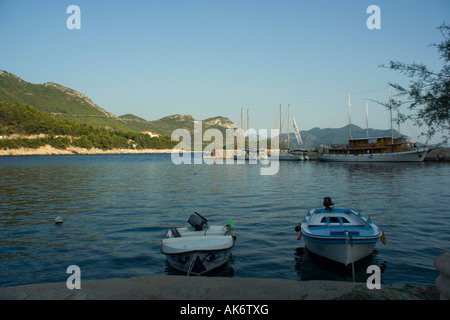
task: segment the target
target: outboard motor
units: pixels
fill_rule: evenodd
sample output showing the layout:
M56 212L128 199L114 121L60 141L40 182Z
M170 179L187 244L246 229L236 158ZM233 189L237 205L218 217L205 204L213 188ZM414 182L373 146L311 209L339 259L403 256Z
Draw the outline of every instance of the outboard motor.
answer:
M323 201L323 206L324 206L326 210L332 210L331 206L334 205L334 204L331 199L330 197L325 197Z
M203 230L206 225L208 220L196 212L194 213L196 214L192 214L188 220L188 223L195 228L195 231L199 231Z

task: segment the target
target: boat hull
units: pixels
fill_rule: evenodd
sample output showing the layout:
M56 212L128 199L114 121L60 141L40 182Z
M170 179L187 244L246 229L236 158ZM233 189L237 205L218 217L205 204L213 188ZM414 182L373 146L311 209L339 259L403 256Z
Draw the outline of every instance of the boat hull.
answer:
M317 159L320 161L341 162L423 162L427 154L427 149L420 149L422 150L390 153L386 153L362 154L358 155L350 154L327 154L317 155Z
M282 154L278 154L278 160L281 161L303 161L304 159L302 155L298 155L289 153L280 153Z
M193 230L189 227L175 228L176 232L172 229L167 232L166 237L162 242L161 247L161 252L166 255L167 262L174 268L190 275L200 275L210 271L226 263L229 259L231 255L231 250L234 246L236 239L227 226L208 226L206 229L198 231Z
M176 254L166 254L166 258L168 263L174 268L190 275L201 275L208 272L213 270L223 265L228 262L231 257L231 249L224 249L226 250L204 251L198 251Z
M307 214L300 226L301 234L304 240L306 249L322 257L347 265L362 259L371 254L373 251L377 242L381 240L382 232L372 221L366 219L361 215L352 210L344 209L314 209Z
M320 256L328 259L342 264L346 266L352 263L360 260L366 257L372 253L375 247L376 243L374 242L370 243L354 244L353 245L344 243L331 243L317 242L309 240L305 238L305 248L310 251Z

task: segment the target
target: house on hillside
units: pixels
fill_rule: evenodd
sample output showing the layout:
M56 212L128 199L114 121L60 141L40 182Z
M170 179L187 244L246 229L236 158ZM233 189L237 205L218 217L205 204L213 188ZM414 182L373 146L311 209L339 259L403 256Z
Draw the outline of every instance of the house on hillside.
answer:
M147 134L151 136L152 137L156 137L161 136L161 135L157 133L153 133L149 131L142 131L139 133L143 134Z

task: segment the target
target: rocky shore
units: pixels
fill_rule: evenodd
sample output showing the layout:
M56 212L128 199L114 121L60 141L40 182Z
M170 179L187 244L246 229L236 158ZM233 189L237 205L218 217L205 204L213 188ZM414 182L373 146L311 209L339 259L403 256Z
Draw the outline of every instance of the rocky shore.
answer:
M143 149L139 150L133 149L119 149L105 150L94 148L89 149L70 146L65 149L58 149L47 145L37 149L27 148L0 150L0 156L18 156L41 155L63 155L86 154L135 154L158 153L171 153L173 149Z
M66 283L53 283L35 284L0 288L0 300L7 300L439 300L439 293L435 287L403 286L382 285L381 289L368 289L366 283L358 283L334 281L324 281L316 280L299 282L295 280L279 279L208 277L195 277L160 275L122 279L95 280L81 281L81 289L68 289Z
M429 151L424 161L429 161L446 162L450 161L450 148L436 148Z

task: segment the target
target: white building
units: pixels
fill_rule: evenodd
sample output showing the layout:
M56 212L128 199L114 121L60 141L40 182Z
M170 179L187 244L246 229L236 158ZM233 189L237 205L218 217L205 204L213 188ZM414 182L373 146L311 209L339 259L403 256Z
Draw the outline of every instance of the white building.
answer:
M161 136L161 135L157 133L153 133L149 131L142 131L139 133L143 134L147 134L151 136L152 137L156 137Z

